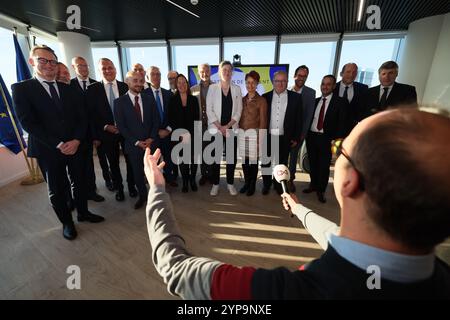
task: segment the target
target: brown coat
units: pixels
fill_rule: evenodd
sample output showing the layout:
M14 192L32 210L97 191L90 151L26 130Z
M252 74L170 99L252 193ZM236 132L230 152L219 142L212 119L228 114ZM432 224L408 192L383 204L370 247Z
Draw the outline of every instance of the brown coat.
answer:
M239 124L239 128L244 130L251 129L267 129L268 125L267 112L267 100L257 93L253 99L249 99L248 94L243 98L243 108Z

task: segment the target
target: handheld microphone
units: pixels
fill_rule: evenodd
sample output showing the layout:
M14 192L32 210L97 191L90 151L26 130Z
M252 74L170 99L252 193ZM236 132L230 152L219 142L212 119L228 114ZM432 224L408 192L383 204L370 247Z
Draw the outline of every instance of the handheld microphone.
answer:
M285 193L289 193L287 182L289 181L290 177L290 173L288 167L282 164L278 164L280 165L276 165L273 169L273 175L276 181L282 185L283 192Z

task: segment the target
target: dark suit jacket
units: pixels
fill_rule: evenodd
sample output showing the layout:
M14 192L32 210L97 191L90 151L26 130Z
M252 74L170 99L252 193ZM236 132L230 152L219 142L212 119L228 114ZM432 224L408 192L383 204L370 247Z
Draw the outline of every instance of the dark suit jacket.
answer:
M323 130L328 139L331 140L345 137L345 131L347 127L347 117L349 105L346 99L342 98L335 94L334 93L325 114ZM320 108L322 104L319 105L320 100L321 102L322 97L318 97L315 102L316 106L314 113L318 107ZM310 125L309 123L309 128L311 127L313 120L312 118Z
M114 101L114 114L118 129L125 139L125 153L130 153L141 149L134 144L138 141L143 141L149 138L156 139L159 126L159 115L156 109L151 106L150 98L145 94L141 94L143 114L143 122L139 118L134 108L134 104L127 93Z
M61 142L65 142L76 139L81 142L86 138L87 123L84 113L79 106L83 103L81 97L68 85L63 83L57 82L59 94L63 107L62 112L56 107L51 97L43 86L36 78L17 83L12 86L12 93L16 114L24 130L28 132L29 136L28 141L28 155L34 157L58 157L64 155L57 149L57 145Z
M284 122L284 136L288 142L292 140L297 141L299 144L301 140L302 128L303 104L301 95L295 92L288 90L287 92L288 96L288 100ZM262 95L267 99L268 109L268 127L270 131L271 111L271 107L273 95L273 90Z
M187 105L182 107L181 97L179 94L175 94L171 99L169 104L168 113L168 122L170 127L174 130L181 128L188 130L193 136L194 132L194 121L200 121L200 116L199 107L197 98L191 95L187 95ZM183 112L184 107L186 112Z
M162 95L163 99L162 104L163 102L163 106L164 116L162 121L160 121L160 129L165 129L168 125L168 116L167 118L169 103L170 105L170 100L173 95L171 91L163 88L160 88ZM154 95L151 87L149 87L142 92L142 94L146 94L150 96L151 102L153 107L157 110L157 111L159 115L159 112L157 108L155 97Z
M368 89L367 85L355 81L353 84L353 90L354 92L352 100L349 104L348 112L347 117L347 127L344 131L346 137L361 118L362 119L365 111L364 104L363 100L366 95ZM333 93L339 96L339 92L341 81L336 83L336 87Z
M84 91L83 90L79 83L77 78L76 77L70 80L70 86L77 92L82 95L83 103L83 110L87 119L88 127L86 140L88 141L92 141L92 138L95 134L95 127L93 119L93 115L89 112L89 110L87 106L87 101L86 97L87 95L87 91L88 90ZM89 78L90 85L97 82L96 80Z
M114 135L104 130L104 125L115 125L114 116L108 101L106 92L102 81L91 84L88 88L88 92L86 97L89 114L91 114L94 128L93 133L93 139L98 140L113 139L118 135ZM123 82L117 80L117 83L119 92L119 96L124 95L128 90L128 86Z
M394 107L398 106L402 104L412 105L413 106L417 105L417 96L416 91L414 86L412 86L395 82L391 91L387 99L387 107ZM384 110L384 109L380 107L380 85L373 87L368 90L364 101L365 107L365 112L363 115L364 118Z

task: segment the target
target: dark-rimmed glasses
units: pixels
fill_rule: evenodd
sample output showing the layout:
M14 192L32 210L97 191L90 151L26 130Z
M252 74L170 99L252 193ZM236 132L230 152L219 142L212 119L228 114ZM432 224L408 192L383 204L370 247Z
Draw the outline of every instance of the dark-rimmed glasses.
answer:
M336 156L336 160L340 155L342 155L346 158L357 173L359 178L359 188L362 192L365 188L364 179L362 173L357 169L354 162L350 157L343 147L342 145L343 143L343 139L336 139L331 142L331 150L332 154Z

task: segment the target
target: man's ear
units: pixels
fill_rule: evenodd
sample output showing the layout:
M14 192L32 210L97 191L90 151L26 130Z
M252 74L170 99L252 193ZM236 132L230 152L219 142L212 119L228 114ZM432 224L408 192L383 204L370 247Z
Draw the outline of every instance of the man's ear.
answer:
M359 191L359 187L360 183L359 175L357 173L353 168L349 168L346 173L346 175L343 181L341 189L341 195L344 197L352 197L356 195Z
M28 59L28 63L32 66L34 67L34 65L35 61L34 61L33 57L31 57Z

